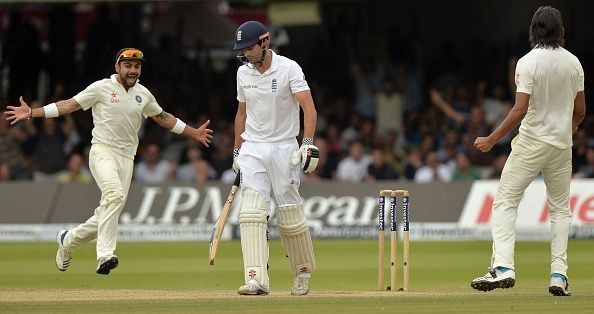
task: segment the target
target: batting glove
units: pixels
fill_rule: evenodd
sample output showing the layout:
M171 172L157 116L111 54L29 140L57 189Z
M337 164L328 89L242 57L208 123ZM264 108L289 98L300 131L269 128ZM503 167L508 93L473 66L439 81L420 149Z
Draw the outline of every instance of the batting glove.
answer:
M233 149L233 163L232 167L234 172L237 173L239 172L240 168L237 160L238 158L239 153L239 149Z
M319 150L313 143L313 139L309 138L304 138L301 146L298 150L293 153L292 159L292 163L294 166L301 165L301 169L307 174L312 172L316 169L319 159Z

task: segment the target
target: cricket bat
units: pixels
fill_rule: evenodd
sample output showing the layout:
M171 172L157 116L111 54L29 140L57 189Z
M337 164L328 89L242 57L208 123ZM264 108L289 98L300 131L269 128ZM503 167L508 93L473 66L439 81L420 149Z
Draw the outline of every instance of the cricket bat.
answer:
M233 185L222 210L218 218L212 231L210 242L209 257L209 261L210 265L214 265L219 242L229 215L230 209L236 192L240 184L240 173L238 172L234 181Z

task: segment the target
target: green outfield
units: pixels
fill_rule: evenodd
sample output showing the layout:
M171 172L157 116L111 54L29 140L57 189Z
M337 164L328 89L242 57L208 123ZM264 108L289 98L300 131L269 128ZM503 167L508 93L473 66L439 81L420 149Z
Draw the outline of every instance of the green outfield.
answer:
M377 292L377 240L315 240L317 271L312 278L310 295L303 297L293 297L289 295L292 279L279 240L273 240L271 246L270 276L271 280L271 295L263 297L241 297L235 292L243 280L240 246L238 241L222 243L215 266L208 266L208 242L163 243L119 243L120 266L107 276L95 275L95 258L94 245L88 245L75 252L71 266L67 272L59 272L54 265L55 243L0 243L0 313L97 313L133 313L331 313L375 313L416 312L439 313L519 312L592 313L594 308L594 240L570 240L569 249L571 297L553 297L548 294L549 246L547 242L520 242L516 248L517 283L515 288L487 293L476 292L468 286L471 279L486 272L490 256L490 242L411 242L411 292ZM390 280L386 269L386 284Z

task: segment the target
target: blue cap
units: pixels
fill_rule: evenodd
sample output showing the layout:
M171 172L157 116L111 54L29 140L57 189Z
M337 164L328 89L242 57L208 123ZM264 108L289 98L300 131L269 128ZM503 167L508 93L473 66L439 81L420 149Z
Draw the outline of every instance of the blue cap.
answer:
M261 23L257 21L249 21L242 24L236 31L235 44L233 48L235 51L250 47L260 42L263 38L269 37L269 33L266 27Z

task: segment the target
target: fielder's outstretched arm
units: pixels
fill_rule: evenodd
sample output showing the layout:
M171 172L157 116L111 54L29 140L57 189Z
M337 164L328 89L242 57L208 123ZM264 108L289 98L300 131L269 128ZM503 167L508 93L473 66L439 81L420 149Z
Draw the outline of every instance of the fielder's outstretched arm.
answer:
M212 130L207 128L210 123L210 120L208 120L204 123L197 129L190 126L185 123L171 114L163 110L162 112L157 115L151 117L154 121L162 127L175 133L180 134L193 139L200 142L208 148L212 138Z
M52 103L40 108L30 108L28 104L23 100L22 95L19 99L20 103L20 107L12 106L7 106L7 111L5 112L7 116L6 120L13 121L9 124L13 125L19 121L26 120L32 118L52 118L71 113L83 108L78 103L78 102L72 98L67 100L62 100L55 103Z

